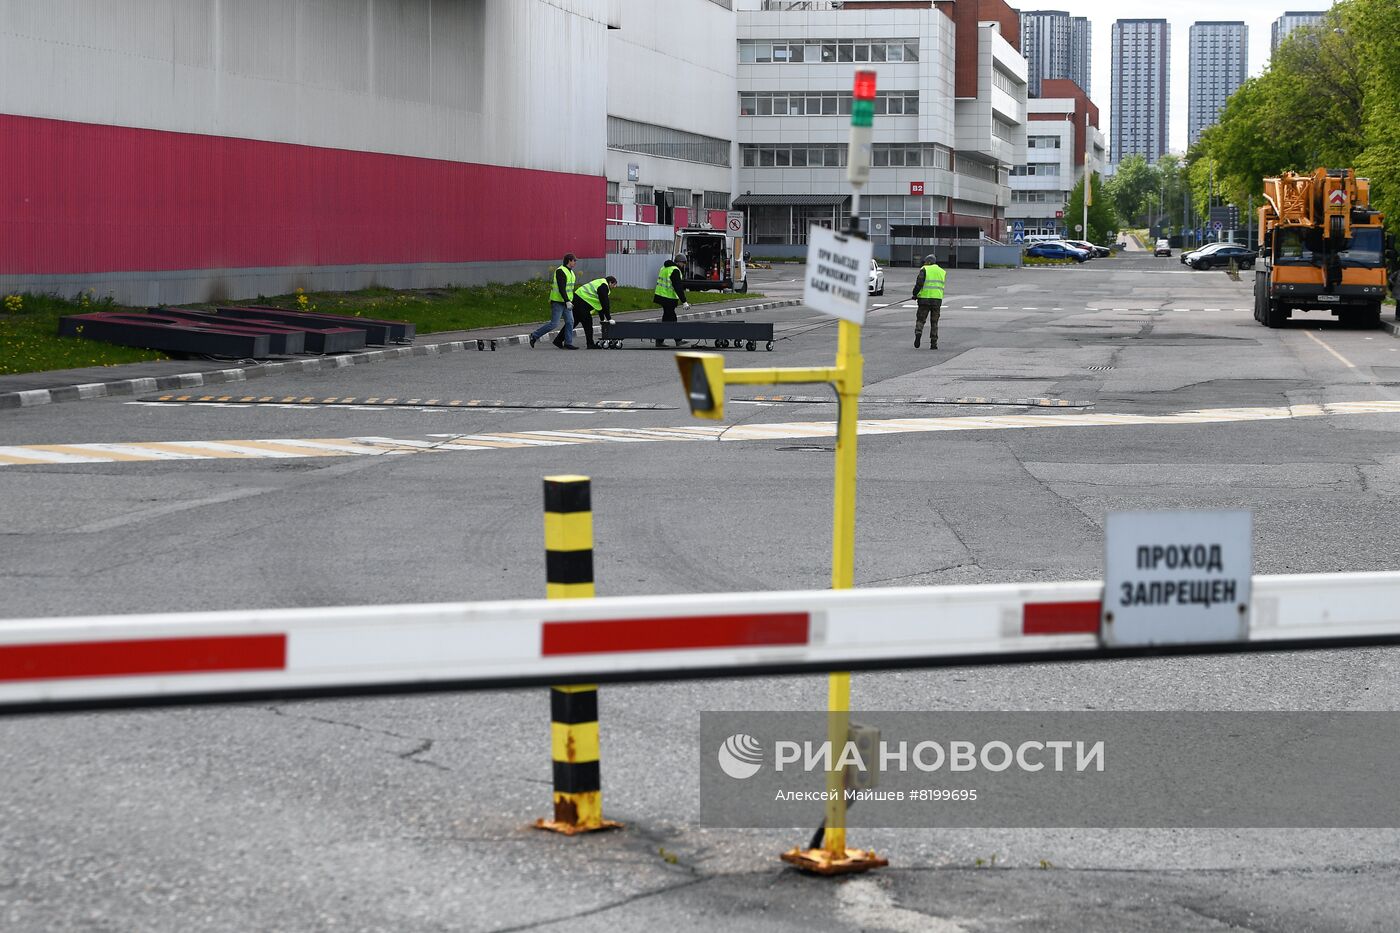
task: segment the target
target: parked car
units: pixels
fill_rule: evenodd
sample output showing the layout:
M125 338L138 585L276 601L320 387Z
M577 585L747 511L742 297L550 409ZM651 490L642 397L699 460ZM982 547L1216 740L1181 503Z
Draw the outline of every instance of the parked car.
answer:
M1219 248L1203 254L1199 253L1187 258L1186 262L1189 267L1196 269L1224 268L1233 260L1240 269L1252 269L1256 259L1256 252L1243 244L1222 244Z
M1084 240L1071 240L1064 241L1073 247L1085 250L1091 253L1091 257L1095 258L1110 256L1112 251L1107 247L1099 246Z
M1088 253L1063 243L1042 243L1031 246L1025 250L1025 255L1029 257L1049 259L1072 259L1080 263L1087 261L1089 257Z
M1204 255L1231 244L1224 242L1212 242L1191 250L1183 250L1180 254L1180 260L1183 264L1187 264L1190 258L1196 256Z
M877 260L872 258L869 274L868 283L868 293L871 295L878 295L883 296L885 292L885 272L879 265Z
M1169 257L1172 255L1170 245L1168 240L1164 238L1158 238L1156 242L1154 250L1154 257L1158 257L1162 256Z

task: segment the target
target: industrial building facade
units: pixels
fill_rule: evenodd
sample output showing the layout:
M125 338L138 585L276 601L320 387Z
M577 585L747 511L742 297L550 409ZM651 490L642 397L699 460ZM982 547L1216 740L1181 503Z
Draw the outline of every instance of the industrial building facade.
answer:
M962 0L934 5L749 3L738 5L738 122L739 158L736 208L746 211L749 247L756 253L796 252L805 244L809 225L843 226L851 208L845 165L853 77L856 69L875 69L878 83L872 173L861 202L861 215L878 251L884 253L899 226L971 227L991 236L1003 235L1010 168L1022 160L1025 139L1026 65L1016 48L1020 35L1015 12L997 0Z
M881 84L874 173L864 208L878 243L899 223L971 225L996 236L1004 226L1010 168L1024 161L1026 77L1017 16L1002 0L940 0L930 3L775 3L759 0L66 0L61 3L0 0L0 291L90 292L139 306L370 286L419 287L535 278L567 251L599 269L608 249L608 222L719 225L727 208L751 209L750 242L801 246L811 218L840 222L848 205L844 166L852 76L856 67L875 67Z
M132 304L150 304L285 293L296 287L345 289L377 284L404 286L523 278L566 251L602 257L606 111L596 85L607 70L608 0L346 0L342 2L205 0L70 0L61 4L0 0L0 289L73 293L88 289Z

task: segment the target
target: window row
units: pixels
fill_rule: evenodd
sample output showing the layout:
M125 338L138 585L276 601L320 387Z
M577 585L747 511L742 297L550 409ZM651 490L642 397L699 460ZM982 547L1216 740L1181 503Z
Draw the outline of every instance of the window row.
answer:
M851 113L853 97L850 92L754 92L740 94L740 116L847 115ZM919 96L917 91L904 92L878 92L874 102L876 115L907 115L919 113Z
M972 159L959 157L955 165L955 172L967 176L998 183L1002 182L1001 173L997 166L976 161Z
M742 165L746 167L844 167L847 163L847 144L827 144L795 147L788 145L741 145ZM948 170L951 163L951 152L941 147L897 144L875 144L872 148L872 165L878 167L928 166Z
M1011 203L1062 203L1067 201L1069 192L1060 191L1022 191L1012 190L1011 195Z
M730 163L730 141L652 124L637 122L609 115L607 119L607 146L611 149L635 152L661 157L727 167Z
M915 62L919 60L919 43L917 39L866 40L840 40L829 39L791 41L744 40L739 43L739 63L826 63L849 62Z
M1057 149L1061 147L1061 138L1058 136L1027 136L1027 148L1034 148Z
M1032 163L1025 165L1015 166L1012 171L1012 176L1023 177L1041 177L1058 176L1060 172L1060 165L1052 163Z
M1016 142L1017 127L994 117L992 124L992 131L993 135L1000 139L1010 142Z
M1021 84L1012 77L998 68L993 67L992 72L993 82L994 86L1013 96L1018 96L1020 92L1024 89L1024 85Z

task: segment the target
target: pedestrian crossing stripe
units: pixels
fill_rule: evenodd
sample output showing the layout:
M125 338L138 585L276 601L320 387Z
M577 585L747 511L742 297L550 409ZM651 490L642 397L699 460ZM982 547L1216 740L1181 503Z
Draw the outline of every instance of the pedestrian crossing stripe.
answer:
M886 396L862 396L861 405L971 405L1058 408L1083 408L1094 407L1092 402L1040 397L1015 399L1005 398L968 397ZM733 398L733 402L762 402L804 404L836 404L836 398L828 396L767 395L758 395L744 398Z
M522 402L474 399L460 400L382 398L378 397L334 397L320 398L301 396L253 396L165 394L141 399L144 404L161 404L270 405L281 406L294 405L331 406L430 407L455 408L554 409L562 408L596 410L674 410L671 406L626 400L570 401L541 400Z
M340 438L279 438L234 440L53 444L0 446L0 466L68 465L218 459L275 459L350 456L410 455L424 453L535 448L587 444L706 441L763 441L833 437L836 431L833 421L742 424L726 426L625 427L466 434L434 434L414 439L367 436ZM1400 414L1400 399L1270 407L1204 409L1163 414L1093 413L992 415L927 418L867 419L859 421L859 434L868 436L918 433L1085 427L1198 425L1373 414Z

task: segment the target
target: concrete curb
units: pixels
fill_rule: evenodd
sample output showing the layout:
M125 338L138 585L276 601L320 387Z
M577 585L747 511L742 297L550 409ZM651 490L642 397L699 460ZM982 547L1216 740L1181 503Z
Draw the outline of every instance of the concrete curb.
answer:
M1385 321L1384 317L1380 322L1382 328L1393 336L1400 337L1400 321L1394 319Z
M261 377L324 371L406 358L432 356L455 352L495 350L502 346L528 346L528 333L491 338L470 339L396 347L305 359L256 364L221 370L122 380L4 393L0 393L0 410L33 407L48 404L115 396L130 396L158 391L242 382ZM797 298L759 302L755 304L704 310L678 315L679 319L693 319L746 313L801 305Z

